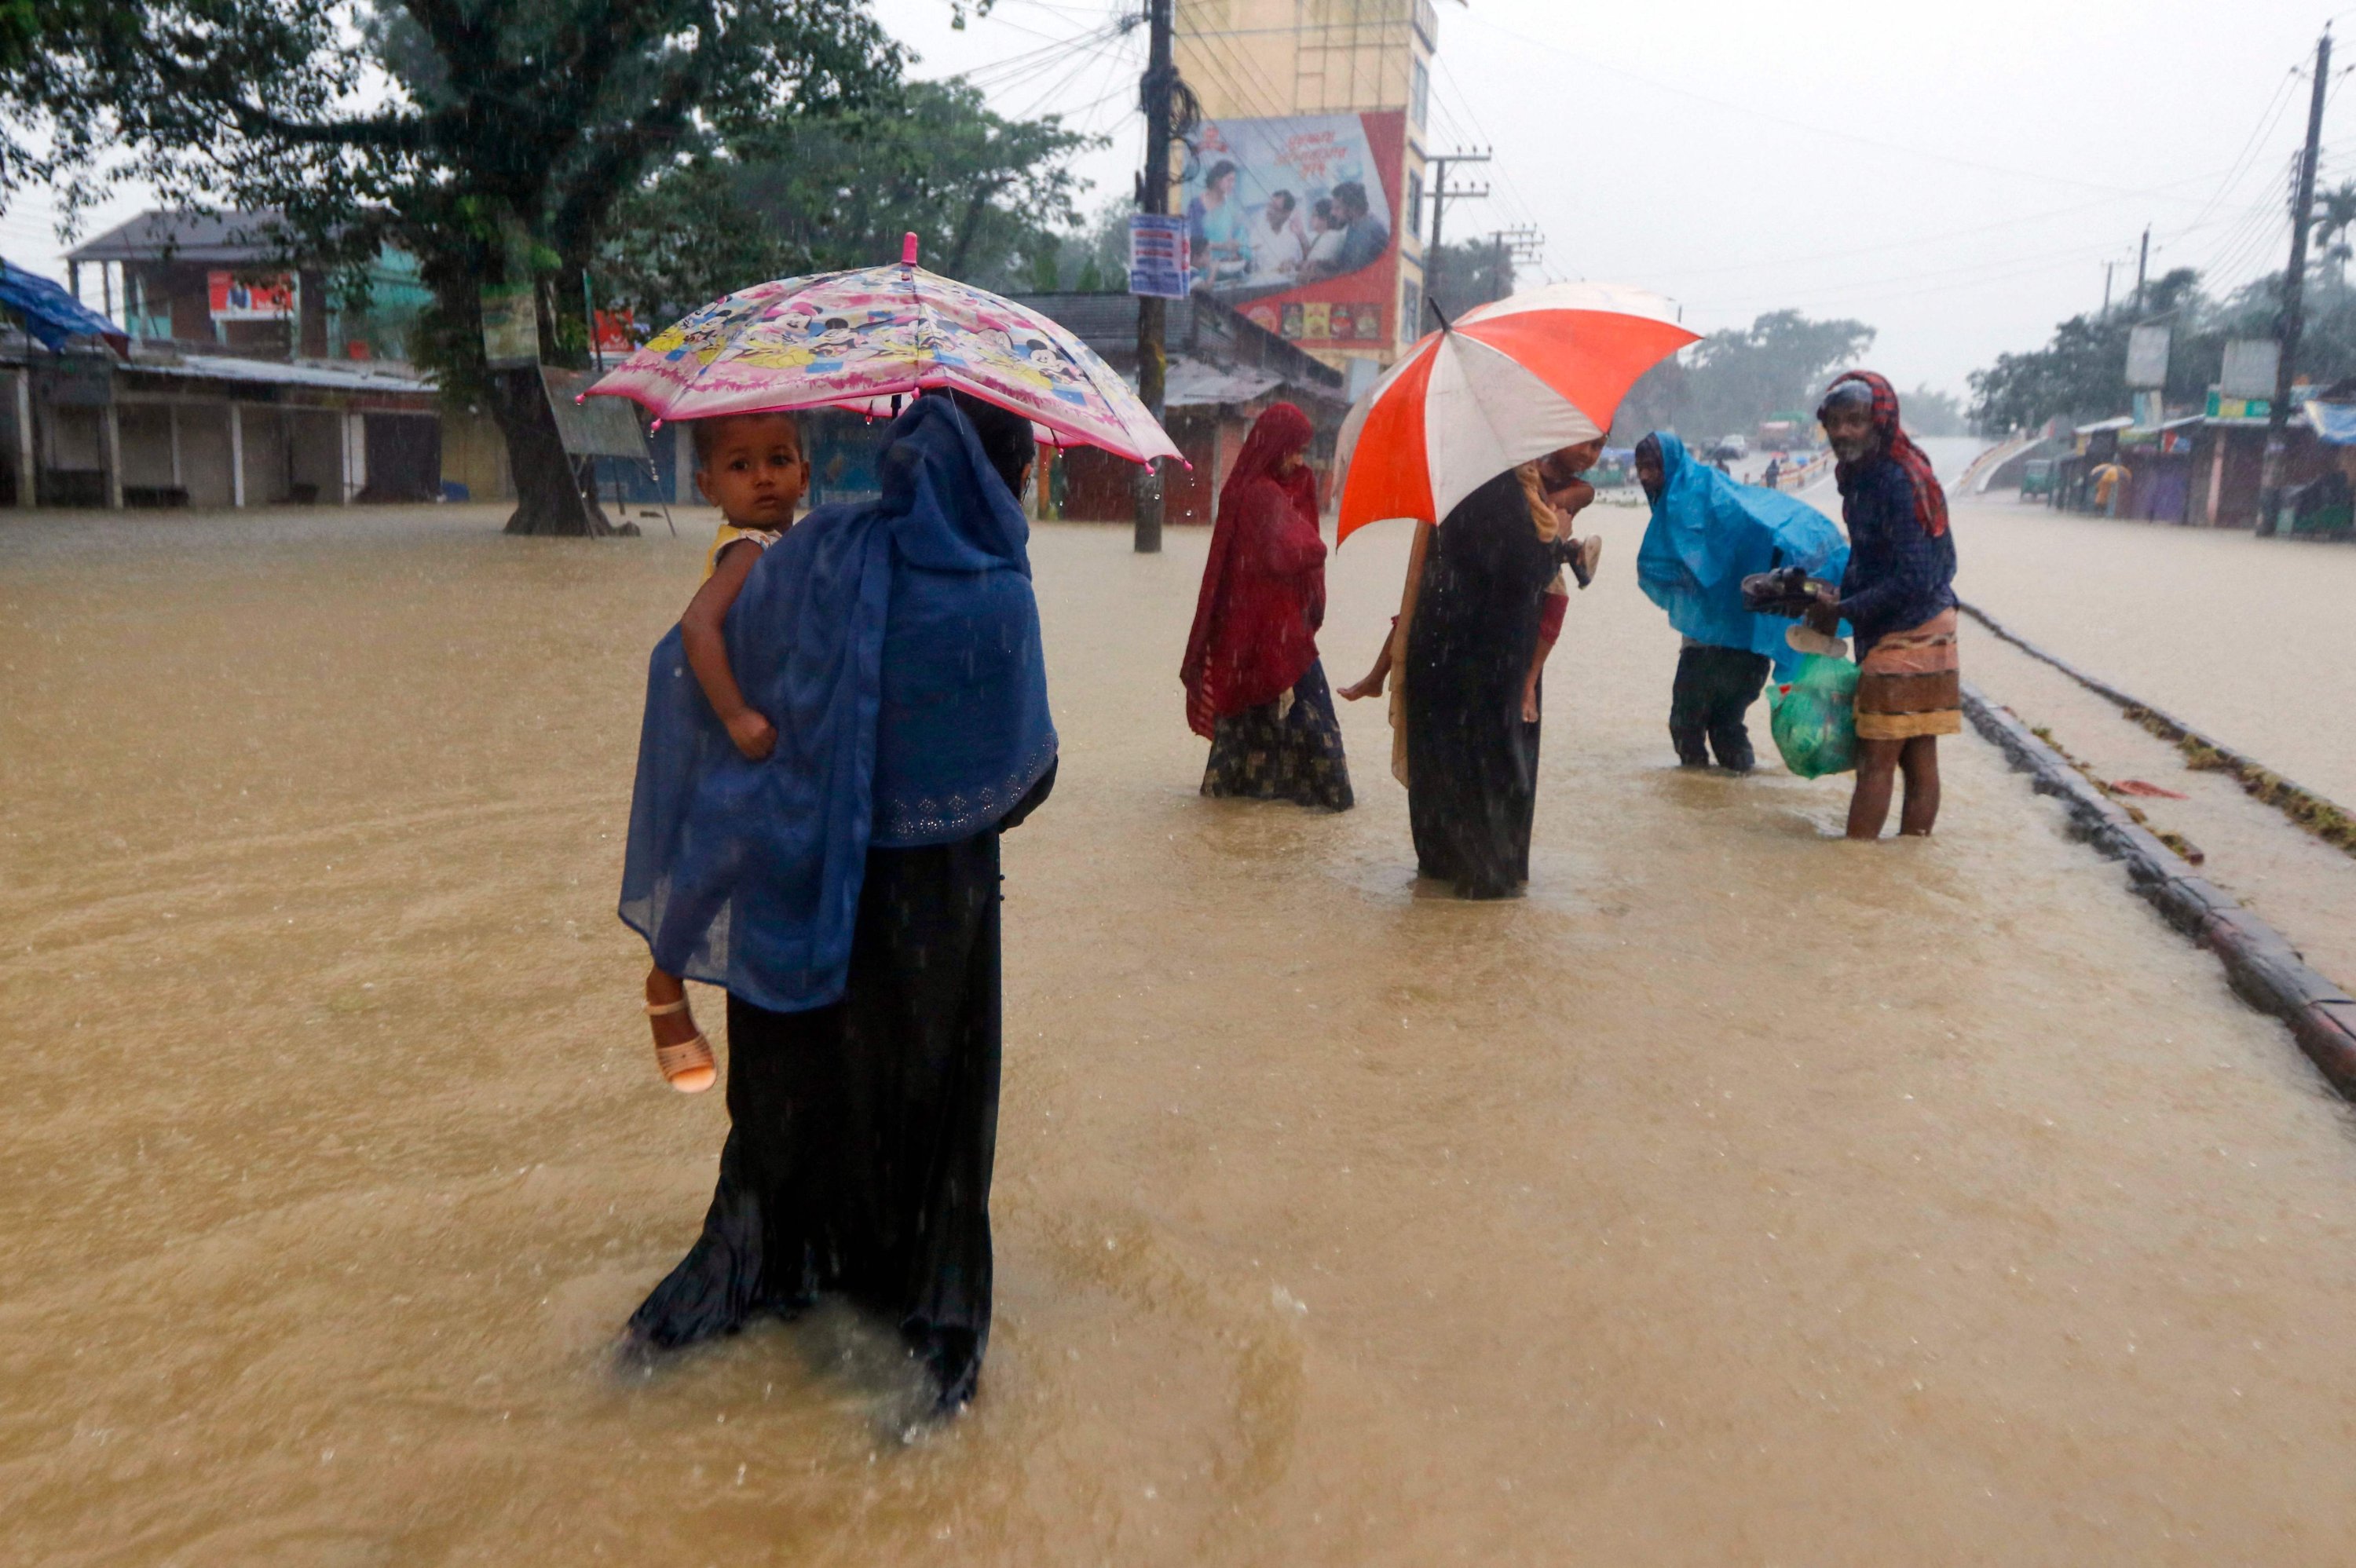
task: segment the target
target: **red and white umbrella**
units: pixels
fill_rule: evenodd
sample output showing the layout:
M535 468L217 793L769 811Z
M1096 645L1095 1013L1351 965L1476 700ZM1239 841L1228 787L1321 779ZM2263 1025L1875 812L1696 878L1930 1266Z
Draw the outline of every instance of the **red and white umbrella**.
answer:
M1353 410L1341 432L1337 461L1344 473L1337 530L1341 539L1366 523L1400 517L1435 524L1475 489L1507 468L1605 434L1628 389L1653 365L1698 338L1676 322L1675 307L1659 294L1613 284L1566 282L1482 305L1420 340Z

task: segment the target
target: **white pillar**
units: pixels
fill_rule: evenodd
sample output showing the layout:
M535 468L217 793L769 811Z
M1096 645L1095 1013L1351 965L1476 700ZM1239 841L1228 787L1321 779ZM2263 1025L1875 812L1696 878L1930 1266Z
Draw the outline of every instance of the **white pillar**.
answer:
M243 427L241 405L232 400L227 406L228 410L231 476L231 505L236 507L244 507L247 504Z
M2218 520L2225 452L2226 438L2222 431L2213 431L2212 435L2213 457L2206 508L2206 526L2215 528Z
M106 469L106 504L110 508L120 509L124 506L122 481L123 459L118 405L111 400L105 407L103 420Z
M17 372L14 379L15 411L17 440L18 487L17 504L21 509L31 509L37 506L37 467L38 458L33 421L30 370L25 369Z
M343 439L343 502L352 504L368 482L366 453L366 416L359 411L342 415Z
M175 489L184 488L183 456L178 403L175 401L166 405L169 430L170 483Z

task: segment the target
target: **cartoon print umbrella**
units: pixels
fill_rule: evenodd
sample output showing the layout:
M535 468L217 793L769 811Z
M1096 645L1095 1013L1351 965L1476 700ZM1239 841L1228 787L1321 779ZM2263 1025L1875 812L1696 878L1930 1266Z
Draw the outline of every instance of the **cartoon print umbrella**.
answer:
M1567 282L1482 305L1420 340L1354 408L1340 434L1337 463L1344 474L1336 542L1368 522L1399 517L1435 524L1481 485L1509 467L1604 434L1628 389L1652 366L1699 336L1676 323L1673 305L1656 293L1610 284Z
M1067 329L1002 297L925 271L916 264L916 236L909 234L898 264L768 282L726 295L657 336L584 394L628 397L663 420L830 407L884 415L901 396L937 388L957 388L1032 419L1053 444L1088 444L1136 462L1179 455L1178 449L1120 376Z

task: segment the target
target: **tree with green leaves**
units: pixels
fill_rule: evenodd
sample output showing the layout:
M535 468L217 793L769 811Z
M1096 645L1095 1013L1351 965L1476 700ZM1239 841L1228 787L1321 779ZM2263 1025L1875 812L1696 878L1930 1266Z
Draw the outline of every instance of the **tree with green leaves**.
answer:
M1444 242L1427 258L1425 294L1450 321L1479 304L1503 299L1513 293L1515 271L1510 251L1502 244L1495 241L1478 240L1455 243ZM1436 325L1429 319L1414 325L1418 334Z
M173 204L279 213L274 237L290 256L360 270L389 243L414 256L433 297L416 348L451 397L485 403L505 436L519 497L511 532L583 534L606 527L562 452L534 373L497 372L486 362L482 304L486 286L531 290L545 360L584 362L583 277L615 234L617 216L652 172L712 144L789 133L862 112L895 88L904 59L861 0L389 0L360 15L361 39L339 0L105 0L44 56L45 74L29 89L40 112L83 129L70 186L84 200L110 179L130 175L154 183Z
M2336 188L2318 194L2316 214L2312 221L2315 245L2334 285L2344 283L2347 265L2352 255L2348 240L2351 229L2356 229L2356 182L2344 182Z
M2201 401L2222 362L2225 324L2201 294L2198 272L2188 268L2172 270L2151 283L2145 292L2146 308L2139 319L2126 312L2078 315L2058 325L2051 340L2040 349L1999 356L1990 368L1971 373L1974 419L1985 432L2032 428L2058 416L2078 423L2127 412L2132 400L2126 373L2128 337L2138 321L2169 325L2173 335L2166 400L2181 405Z
M594 270L601 297L633 307L649 323L664 323L719 294L763 279L897 261L905 232L917 233L929 269L992 289L1019 291L1053 276L1065 229L1077 221L1073 156L1096 142L1063 127L1057 118L1012 122L992 112L971 85L954 80L908 82L838 118L753 133L726 145L712 144L659 170L621 204Z
M1726 434L1746 432L1775 413L1809 409L1833 373L1856 362L1873 343L1877 330L1854 319L1815 320L1794 310L1761 315L1750 327L1715 332L1641 379L1624 401L1615 427L1629 442L1654 429L1674 429L1694 442L1712 442Z

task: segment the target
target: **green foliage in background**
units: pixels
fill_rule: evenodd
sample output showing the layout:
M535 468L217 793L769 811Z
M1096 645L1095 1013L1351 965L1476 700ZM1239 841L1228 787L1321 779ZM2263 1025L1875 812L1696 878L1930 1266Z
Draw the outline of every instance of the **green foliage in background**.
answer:
M1794 310L1761 315L1749 328L1717 332L1646 374L1623 400L1612 438L1615 444L1630 444L1652 430L1673 430L1693 443L1708 443L1730 433L1750 433L1763 421L1778 413L1812 410L1825 384L1840 369L1855 364L1875 340L1875 329L1853 319L1815 320Z
M1078 222L1072 157L1093 144L1055 120L1011 121L990 111L977 90L961 82L908 81L841 116L709 143L657 172L624 201L594 267L598 291L608 302L630 304L650 325L661 325L713 297L766 279L897 261L905 232L918 234L926 267L994 290L1022 292L1055 272L1066 230Z
M1505 298L1514 291L1515 272L1510 251L1492 241L1477 240L1460 243L1444 242L1428 258L1426 294L1451 321L1478 304ZM1426 320L1415 325L1419 334L1439 325L1426 313Z

